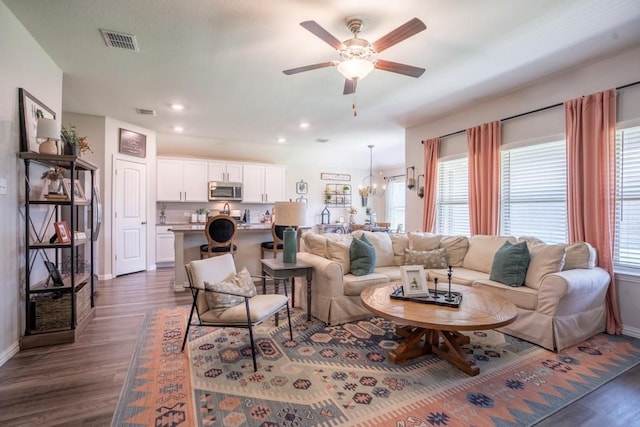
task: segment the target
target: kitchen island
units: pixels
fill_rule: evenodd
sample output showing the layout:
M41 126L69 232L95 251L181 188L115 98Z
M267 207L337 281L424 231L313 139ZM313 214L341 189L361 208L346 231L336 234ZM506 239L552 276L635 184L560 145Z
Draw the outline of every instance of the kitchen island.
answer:
M186 224L182 225L171 225L175 238L174 244L175 252L175 274L174 291L185 291L184 285L189 285L184 265L193 260L200 259L200 246L207 243L204 231L205 224ZM234 241L237 246L237 251L234 257L236 268L239 272L242 267L246 267L251 275L261 275L261 256L260 243L267 241L272 241L271 224L245 224L238 226Z

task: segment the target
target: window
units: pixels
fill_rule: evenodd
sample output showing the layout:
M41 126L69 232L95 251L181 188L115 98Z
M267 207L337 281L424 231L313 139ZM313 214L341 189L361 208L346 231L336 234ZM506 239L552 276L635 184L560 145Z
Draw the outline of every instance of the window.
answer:
M450 235L470 235L469 216L468 185L468 157L458 159L440 162L438 166L437 187L436 216L436 232L439 234Z
M390 222L390 229L394 230L398 229L398 225L404 224L405 218L405 183L406 181L404 176L392 177L388 179L387 198L386 202L387 210L386 217L388 222Z
M614 264L621 267L634 268L640 268L640 126L617 130L616 136L616 198L615 221L616 230L614 252Z
M566 178L566 142L563 140L504 150L501 153L501 184L500 231L501 235L526 236L534 236L548 243L563 243L568 241Z

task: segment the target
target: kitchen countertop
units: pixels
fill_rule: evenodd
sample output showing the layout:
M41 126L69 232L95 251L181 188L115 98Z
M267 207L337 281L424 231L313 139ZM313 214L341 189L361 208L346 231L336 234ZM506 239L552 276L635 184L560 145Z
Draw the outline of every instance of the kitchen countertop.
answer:
M163 225L170 226L172 231L177 232L200 231L204 230L205 224L160 224ZM250 231L258 230L262 231L271 229L271 224L243 224L237 226L237 232Z

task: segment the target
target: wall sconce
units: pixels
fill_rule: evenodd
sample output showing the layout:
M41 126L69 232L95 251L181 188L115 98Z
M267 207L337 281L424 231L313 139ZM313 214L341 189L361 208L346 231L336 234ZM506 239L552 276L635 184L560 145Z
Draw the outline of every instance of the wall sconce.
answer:
M407 187L410 191L411 190L415 187L416 183L415 176L415 166L412 166L407 168ZM409 174L409 170L411 170L411 175Z
M424 191L425 193L424 185L424 181L425 175L423 174L419 174L417 178L417 183L418 189L417 191L418 197L423 198L424 198ZM423 181L422 185L420 185L420 177L422 177Z

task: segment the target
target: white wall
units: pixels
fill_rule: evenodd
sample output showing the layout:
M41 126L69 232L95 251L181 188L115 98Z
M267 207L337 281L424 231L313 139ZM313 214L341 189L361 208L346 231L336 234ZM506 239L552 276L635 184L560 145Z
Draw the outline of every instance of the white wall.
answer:
M585 95L635 82L640 79L640 48L634 48L593 63L558 74L517 91L490 100L406 130L405 159L423 158L423 146L420 141L454 132L484 123L505 118L562 102ZM564 134L564 112L561 106L552 109L503 123L503 135L506 144L524 138L533 139L557 133ZM627 331L640 331L640 314L636 306L640 292L638 281L625 281L617 280L622 320ZM618 121L626 121L640 118L640 88L636 86L619 92L618 97ZM453 157L466 154L466 136L463 134L442 140L440 152L441 157ZM419 229L422 215L422 201L409 197L407 201L407 230ZM422 163L416 174L422 173L424 167Z
M24 329L23 277L25 261L24 250L24 218L23 214L24 186L24 163L16 157L19 150L19 131L18 88L24 88L59 115L61 111L62 89L62 72L0 0L0 50L2 59L0 63L0 178L7 180L7 195L0 195L0 216L4 225L0 229L0 270L3 276L0 285L0 366L19 350L18 340Z

